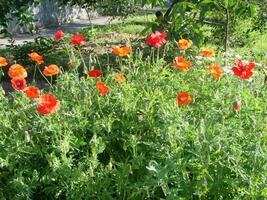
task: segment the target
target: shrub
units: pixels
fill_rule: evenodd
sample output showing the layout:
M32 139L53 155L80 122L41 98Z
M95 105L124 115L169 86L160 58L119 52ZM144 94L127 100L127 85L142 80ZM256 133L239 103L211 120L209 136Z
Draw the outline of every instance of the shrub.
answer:
M72 71L59 74L57 84L52 86L49 91L60 100L61 110L49 115L41 115L36 112L36 100L28 99L21 91L13 94L14 101L10 103L1 90L0 123L0 198L5 199L242 199L263 199L267 197L266 179L267 167L265 110L266 88L263 83L264 75L257 65L251 81L245 81L226 71L218 81L206 67L215 62L220 63L220 55L216 59L197 56L200 49L188 45L188 50L177 50L171 56L181 55L192 64L187 72L171 67L172 63L166 61L164 54L171 54L163 46L156 51L148 47L144 47L151 52L151 56L144 56L140 50L135 50L131 56L119 57L105 69L96 59L90 63L90 71L92 66L103 71L95 71L91 77L78 75L79 65L75 65ZM181 92L188 92L192 101L187 101L186 105L177 105L177 95ZM254 66L252 63L246 65L239 62L240 70L251 71ZM76 59L80 57L79 47L68 46L75 54ZM117 76L122 74L127 78L119 82ZM234 64L235 54L226 62ZM176 58L177 65L186 61ZM236 100L240 100L233 110L232 105Z
M8 33L7 30L8 25L10 21L11 21L15 18L17 18L19 26L27 25L30 31L34 29L35 28L32 23L33 21L32 15L29 11L29 5L36 4L38 3L38 0L22 0L18 1L8 0L1 0L0 5L0 34L3 33Z

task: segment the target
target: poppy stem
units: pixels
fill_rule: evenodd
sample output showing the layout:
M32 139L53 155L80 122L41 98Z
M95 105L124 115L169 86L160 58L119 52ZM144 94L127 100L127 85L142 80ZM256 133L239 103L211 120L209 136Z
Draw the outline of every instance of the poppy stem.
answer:
M33 78L33 82L35 83L36 82L35 78L37 69L37 64L35 64Z
M50 86L52 89L53 87L53 86L44 75L38 67L40 73L46 81Z
M163 50L163 58L165 58L166 51L167 45L164 45Z
M70 58L71 58L70 51L69 53L70 45L66 44L68 43L63 43L63 47L65 48L67 53L69 57Z
M159 47L157 50L157 63L159 61L159 57L160 49Z
M153 46L152 51L152 62L155 63L155 48Z
M80 48L78 48L78 51L83 64L83 71L86 75L87 74L87 70L85 62L81 52Z
M244 86L243 88L243 82L245 81L241 80L239 81L241 81L240 86L239 95L239 99L242 99L243 90Z
M123 71L122 62L122 57L119 57L119 63L120 71L122 72Z
M1 79L4 74L2 69L0 69L0 81L1 83Z
M107 68L108 72L110 69L110 60L109 55L110 54L106 53L107 57Z
M132 60L130 56L128 56L128 64L129 70L131 68L131 64Z

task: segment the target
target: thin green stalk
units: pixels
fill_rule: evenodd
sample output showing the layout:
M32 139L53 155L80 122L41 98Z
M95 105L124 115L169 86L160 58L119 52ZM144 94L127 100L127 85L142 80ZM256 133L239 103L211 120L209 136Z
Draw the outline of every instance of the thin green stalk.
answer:
M167 47L167 45L164 45L163 52L163 58L165 58L166 51Z
M122 57L119 57L119 63L120 71L123 72L122 59Z
M52 89L53 87L53 86L44 75L38 67L38 69L39 71L42 76L47 82L50 86Z
M52 76L50 76L51 84L52 86L53 84L53 80Z
M159 60L160 48L157 48L157 63Z
M1 83L1 79L3 75L4 74L2 69L0 67L0 81Z
M86 64L82 55L80 48L78 48L78 52L83 64L83 71L86 75L87 74L87 70L88 72L86 65Z
M33 81L35 84L36 80L35 80L37 68L37 64L35 64L33 77ZM39 68L38 67L38 69L39 69Z
M110 54L106 53L107 57L107 69L109 72L110 68L110 62L109 55Z
M155 63L155 49L156 48L152 47L152 62Z
M128 66L130 70L131 68L131 63L132 61L130 55L128 58Z

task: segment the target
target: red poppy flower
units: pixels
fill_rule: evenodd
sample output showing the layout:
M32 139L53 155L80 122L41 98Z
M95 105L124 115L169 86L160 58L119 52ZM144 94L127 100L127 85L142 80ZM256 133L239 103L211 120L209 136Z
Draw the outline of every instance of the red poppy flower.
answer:
M53 64L52 65L46 66L43 71L43 74L46 76L50 76L57 75L60 71L59 67L57 65Z
M27 83L25 79L23 78L14 78L11 80L11 84L13 88L17 91L21 91L23 90L27 87Z
M89 74L88 72L89 77L95 77L93 78L99 77L103 75L103 72L101 70L95 69L90 71L89 70Z
M64 33L61 29L60 31L57 31L54 36L55 41L57 41L64 37Z
M43 58L44 57L35 52L33 52L29 54L28 55L33 62L34 60L37 64L41 64L44 63Z
M46 115L47 114L58 112L60 107L60 101L56 99L57 98L50 94L44 94L46 95L42 95L39 97L39 101L37 103L37 111L38 113Z
M24 92L25 94L28 98L39 98L40 94L40 91L38 87L30 86L29 87L28 86Z
M161 32L157 31L154 33L152 33L149 37L148 35L147 42L148 43L157 48L159 48L166 43L165 37L166 39L167 35L165 32Z
M192 100L192 99L188 93L186 92L181 92L177 94L177 101L178 105L188 105Z
M100 96L106 95L104 94L108 93L109 89L103 82L97 82L96 87L97 91L98 90L100 94Z
M255 68L255 63L251 62L250 62L247 64L243 63L241 60L237 60L236 62L236 66L232 67L232 70L235 75L243 79L249 79L253 74L253 72L251 70Z
M84 45L86 40L85 38L86 37L80 34L79 34L72 35L72 39L71 37L72 41L71 39L71 44L76 45L80 45L78 46Z

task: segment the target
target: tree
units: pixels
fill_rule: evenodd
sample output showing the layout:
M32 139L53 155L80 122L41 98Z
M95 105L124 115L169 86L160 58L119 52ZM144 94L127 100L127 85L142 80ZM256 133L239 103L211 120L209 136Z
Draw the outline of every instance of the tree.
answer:
M231 22L233 22L236 17L239 17L244 15L255 16L256 14L256 9L255 4L242 0L219 0L215 1L211 0L204 0L199 3L200 14L200 18L202 22L207 16L212 17L216 16L223 22L224 32L224 52L227 52L229 37L229 31Z
M136 2L137 4L138 0L58 0L62 6L67 4L71 6L79 6L85 9L87 13L89 19L91 22L91 17L90 13L95 10L96 10L102 14L112 16L127 16L135 12L137 7L136 6Z
M15 17L17 20L17 22L19 26L27 25L30 30L34 29L32 22L33 22L33 18L31 12L29 11L29 7L34 4L38 4L38 0L22 0L18 1L10 0L1 0L0 3L0 33L5 33L5 34L9 33L7 31L8 25Z

